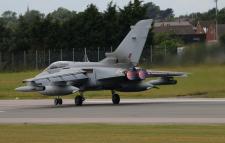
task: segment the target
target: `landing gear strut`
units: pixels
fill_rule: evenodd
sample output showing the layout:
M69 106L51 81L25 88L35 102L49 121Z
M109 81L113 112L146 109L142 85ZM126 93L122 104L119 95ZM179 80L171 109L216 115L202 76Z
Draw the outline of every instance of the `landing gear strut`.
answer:
M83 102L84 100L85 102L85 98L83 97L83 93L80 93L80 95L76 96L74 100L75 101L75 105L78 106L82 106Z
M119 95L114 92L116 91L112 91L112 101L114 105L118 105L120 102L120 96Z
M62 105L63 104L63 100L62 99L58 97L59 98L55 98L54 101L54 105Z

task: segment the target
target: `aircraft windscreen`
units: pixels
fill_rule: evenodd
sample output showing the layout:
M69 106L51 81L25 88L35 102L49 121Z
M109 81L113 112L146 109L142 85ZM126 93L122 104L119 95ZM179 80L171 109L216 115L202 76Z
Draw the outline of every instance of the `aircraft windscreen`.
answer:
M48 70L55 69L68 67L70 65L67 63L57 62L52 64L46 69Z

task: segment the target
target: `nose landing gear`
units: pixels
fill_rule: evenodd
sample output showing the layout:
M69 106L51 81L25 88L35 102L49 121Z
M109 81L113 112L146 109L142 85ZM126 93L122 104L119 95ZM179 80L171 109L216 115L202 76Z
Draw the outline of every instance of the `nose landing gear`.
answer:
M63 103L63 100L62 99L58 97L59 98L55 98L54 100L54 104L55 106L60 105L64 104Z

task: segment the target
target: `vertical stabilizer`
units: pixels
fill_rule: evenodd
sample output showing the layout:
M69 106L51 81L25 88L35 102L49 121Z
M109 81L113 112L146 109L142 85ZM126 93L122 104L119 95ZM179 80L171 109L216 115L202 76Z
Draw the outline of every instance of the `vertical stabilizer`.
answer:
M151 27L153 20L149 19L145 20L142 20L138 22L135 26L131 26L131 30L130 31L125 38L118 47L113 53L107 53L106 56L108 57L102 62L107 61L107 58L110 59L115 59L120 63L132 63L132 65L136 66L139 62L144 46L146 42L149 31L151 28Z

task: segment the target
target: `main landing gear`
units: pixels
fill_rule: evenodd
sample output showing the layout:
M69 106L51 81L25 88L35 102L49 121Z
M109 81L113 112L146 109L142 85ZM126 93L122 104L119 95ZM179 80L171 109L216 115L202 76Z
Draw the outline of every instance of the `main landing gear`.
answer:
M78 106L82 106L84 101L85 101L85 99L82 92L81 91L80 95L76 96L74 99L75 105ZM112 90L112 102L114 105L118 105L120 102L120 97L117 93L116 95L116 92ZM54 105L58 106L56 105L62 105L63 104L63 100L62 99L58 97L59 98L55 98L54 101Z
M63 100L62 99L58 97L59 98L55 98L54 101L54 105L62 105L63 104Z
M85 102L85 98L83 97L83 93L81 91L80 95L76 96L74 100L75 101L75 105L78 106L82 106L83 102L84 100Z
M112 101L114 105L118 105L120 102L120 96L119 95L114 92L116 91L112 91Z

